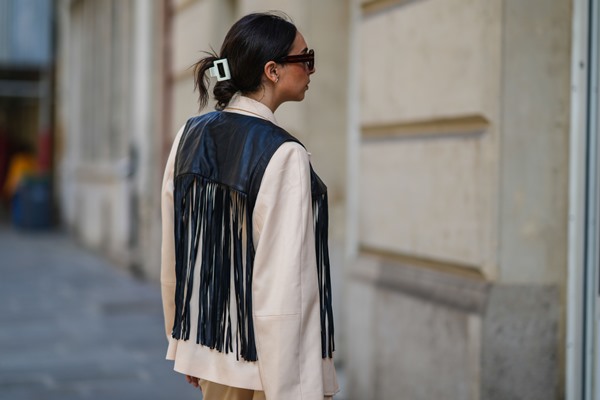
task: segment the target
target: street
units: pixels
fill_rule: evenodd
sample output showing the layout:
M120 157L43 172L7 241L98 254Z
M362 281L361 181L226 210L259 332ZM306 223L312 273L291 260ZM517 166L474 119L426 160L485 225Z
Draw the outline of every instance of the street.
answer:
M0 400L101 399L201 399L200 391L187 384L182 376L172 371L172 363L163 359L166 347L162 317L159 284L141 282L103 259L83 250L62 233L22 233L0 225Z

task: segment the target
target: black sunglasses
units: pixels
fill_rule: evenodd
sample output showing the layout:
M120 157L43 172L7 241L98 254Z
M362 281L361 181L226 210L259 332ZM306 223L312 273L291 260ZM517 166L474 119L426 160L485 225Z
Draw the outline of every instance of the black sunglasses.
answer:
M314 69L315 61L314 50L310 48L307 53L296 55L289 55L279 59L277 62L281 64L286 63L305 63L309 71L311 71Z

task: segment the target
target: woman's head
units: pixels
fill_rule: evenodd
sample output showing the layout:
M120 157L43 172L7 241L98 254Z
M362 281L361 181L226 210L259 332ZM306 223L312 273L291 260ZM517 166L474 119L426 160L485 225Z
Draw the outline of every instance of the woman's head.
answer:
M291 66L294 61L290 61L291 71L287 74L283 70L287 67L286 57L292 54L299 54L306 53L304 38L299 33L294 25L284 16L271 13L255 13L243 17L232 26L226 36L218 55L213 54L200 60L195 66L195 83L199 93L200 109L208 103L208 87L209 79L206 74L207 70L212 67L215 60L226 58L231 72L231 79L217 82L213 91L217 103L216 108L221 109L226 107L233 95L238 91L244 94L255 93L263 89L265 83L279 84L281 79L281 88L288 91L293 90L292 80L295 70ZM285 98L284 101L301 99ZM295 64L304 68L304 64ZM312 72L308 71L306 78Z

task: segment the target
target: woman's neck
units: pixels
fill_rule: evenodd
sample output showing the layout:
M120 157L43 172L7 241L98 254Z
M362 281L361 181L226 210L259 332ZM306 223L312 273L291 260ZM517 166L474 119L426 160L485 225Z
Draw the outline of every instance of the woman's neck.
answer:
M271 88L264 85L257 91L252 93L244 94L245 96L250 98L263 104L266 106L274 113L281 103L276 100L273 92Z

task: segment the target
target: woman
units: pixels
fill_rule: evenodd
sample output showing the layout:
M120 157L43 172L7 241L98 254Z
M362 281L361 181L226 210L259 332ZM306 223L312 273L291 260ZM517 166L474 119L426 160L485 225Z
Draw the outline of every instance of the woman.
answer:
M168 347L167 358L175 361L175 370L186 375L188 382L202 390L204 399L267 399L271 400L322 399L333 395L338 389L333 360L333 322L327 241L327 189L310 166L309 155L300 142L277 125L274 113L283 102L303 100L314 69L314 52L308 49L304 38L286 18L270 13L246 15L234 24L226 36L219 54L201 59L194 68L201 109L208 103L209 75L218 77L213 91L217 111L189 119L176 136L166 167L163 183L162 206L163 233L161 278Z

